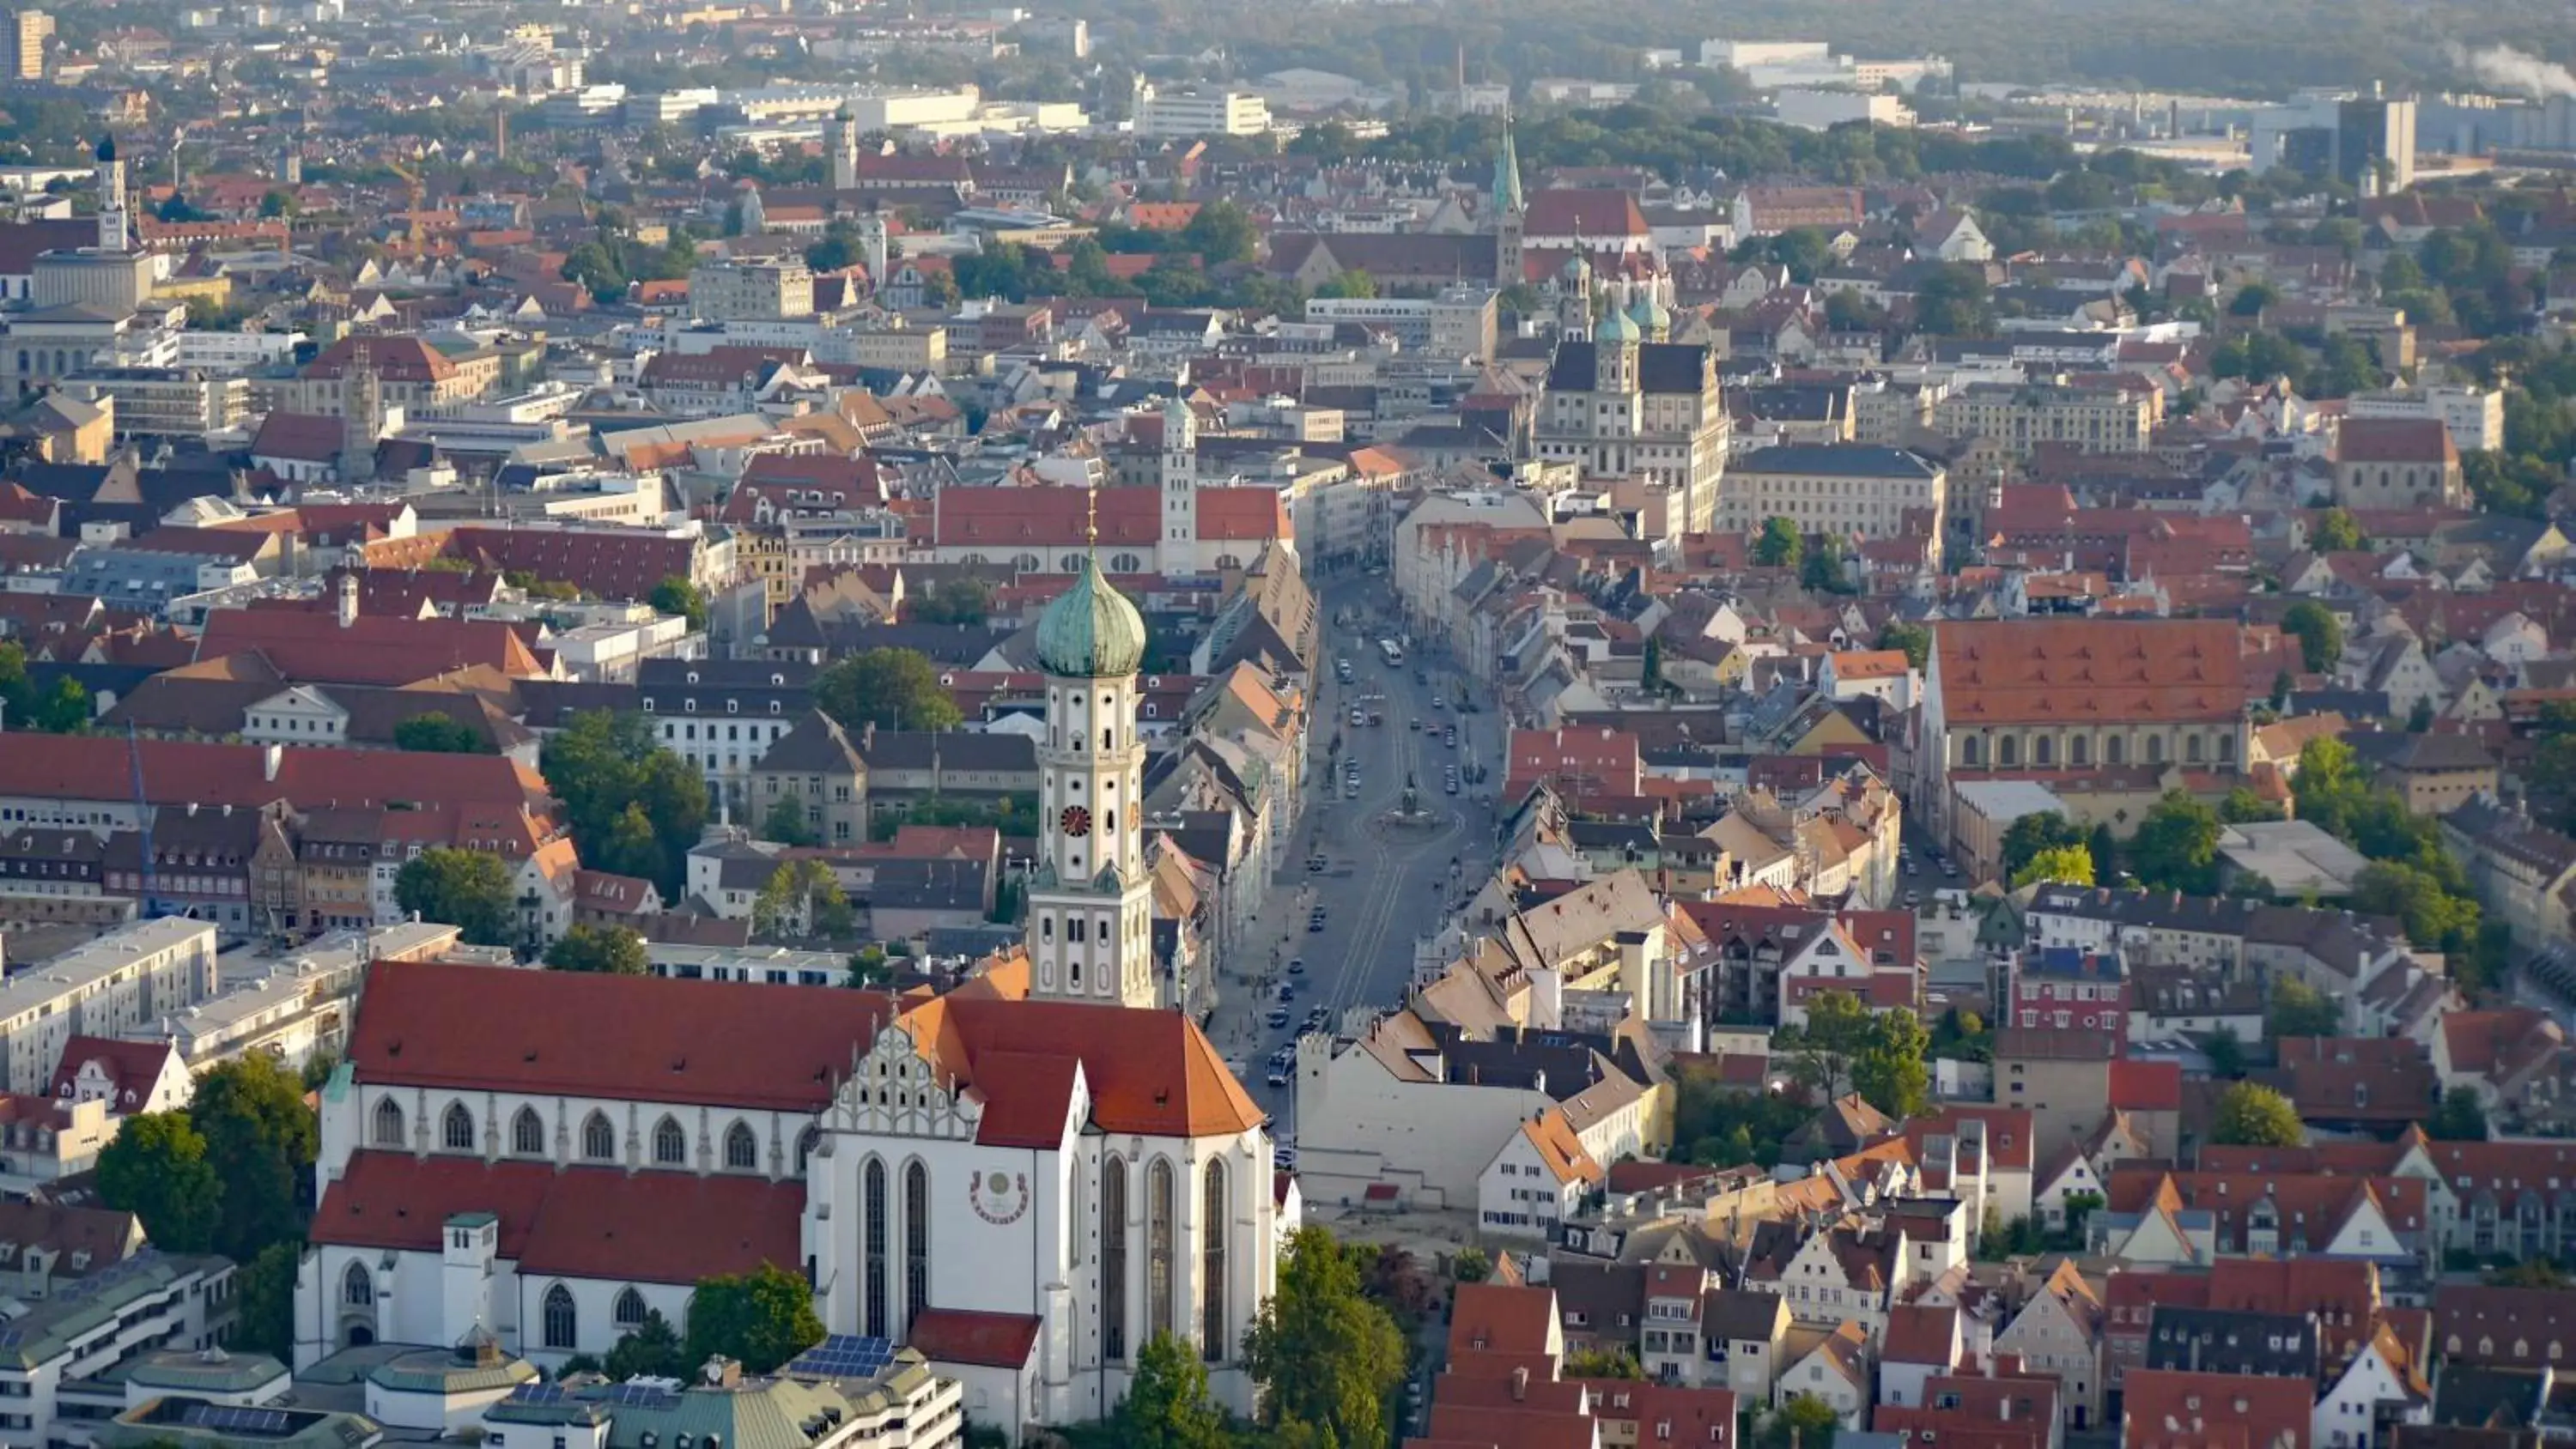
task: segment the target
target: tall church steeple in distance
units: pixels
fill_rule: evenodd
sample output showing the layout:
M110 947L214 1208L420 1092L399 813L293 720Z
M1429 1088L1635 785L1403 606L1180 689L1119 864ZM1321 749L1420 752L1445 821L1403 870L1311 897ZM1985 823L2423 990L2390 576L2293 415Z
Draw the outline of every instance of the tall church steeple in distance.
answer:
M1494 175L1488 204L1493 214L1496 233L1496 287L1508 287L1524 282L1524 248L1526 205L1512 127L1507 116L1496 156Z

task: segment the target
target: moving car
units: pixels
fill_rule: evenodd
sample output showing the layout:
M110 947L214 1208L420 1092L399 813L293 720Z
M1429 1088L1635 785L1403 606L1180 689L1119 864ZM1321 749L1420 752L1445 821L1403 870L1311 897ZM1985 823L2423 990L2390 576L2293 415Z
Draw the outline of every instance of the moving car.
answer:
M1284 1007L1276 1007L1266 1017L1269 1026L1273 1028L1284 1028L1289 1024L1290 1014Z
M1286 1073L1275 1069L1268 1073L1265 1079L1267 1086L1275 1089L1288 1087L1290 1079Z
M1306 965L1302 957L1291 957L1287 964L1286 971L1292 975L1301 975L1305 973Z
M1310 933L1321 933L1326 927L1326 913L1319 909L1310 914L1308 929Z

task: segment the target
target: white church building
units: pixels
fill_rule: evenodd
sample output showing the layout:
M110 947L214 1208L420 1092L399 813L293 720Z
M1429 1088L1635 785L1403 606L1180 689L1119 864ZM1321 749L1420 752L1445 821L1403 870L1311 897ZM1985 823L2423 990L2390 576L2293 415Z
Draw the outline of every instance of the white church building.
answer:
M1200 1348L1218 1401L1248 1414L1255 1390L1240 1361L1243 1333L1273 1289L1279 1213L1266 1120L1193 1021L1158 1006L1141 838L1135 675L1145 635L1139 614L1090 562L1039 624L1050 711L1040 755L1049 830L1029 909L1028 946L943 998L394 961L373 965L345 1061L322 1092L320 1196L296 1293L297 1368L363 1343L453 1346L480 1328L540 1365L606 1352L652 1310L683 1328L696 1282L773 1263L806 1275L828 1330L907 1342L964 1385L968 1417L1020 1437L1029 1426L1096 1419L1116 1407L1146 1340L1167 1331Z

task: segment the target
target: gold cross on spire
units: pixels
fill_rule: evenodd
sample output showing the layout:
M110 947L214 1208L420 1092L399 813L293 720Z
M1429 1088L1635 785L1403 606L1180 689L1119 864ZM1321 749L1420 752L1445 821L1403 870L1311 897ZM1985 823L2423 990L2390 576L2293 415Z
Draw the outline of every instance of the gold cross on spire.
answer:
M1097 506L1098 486L1094 484L1086 488L1086 543L1089 550L1096 555L1098 535L1097 520Z

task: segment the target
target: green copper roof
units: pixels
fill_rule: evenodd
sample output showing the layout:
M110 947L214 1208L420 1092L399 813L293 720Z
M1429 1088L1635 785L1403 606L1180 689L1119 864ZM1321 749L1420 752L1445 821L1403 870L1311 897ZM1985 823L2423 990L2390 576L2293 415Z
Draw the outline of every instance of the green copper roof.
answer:
M1146 628L1138 609L1112 586L1099 569L1096 555L1088 555L1072 587L1045 608L1038 625L1035 651L1042 670L1051 675L1081 678L1119 677L1138 673L1146 647Z
M1595 340L1602 342L1636 342L1643 339L1638 324L1614 304L1595 329Z
M1506 125L1497 154L1492 189L1492 199L1497 218L1526 210L1512 129Z

